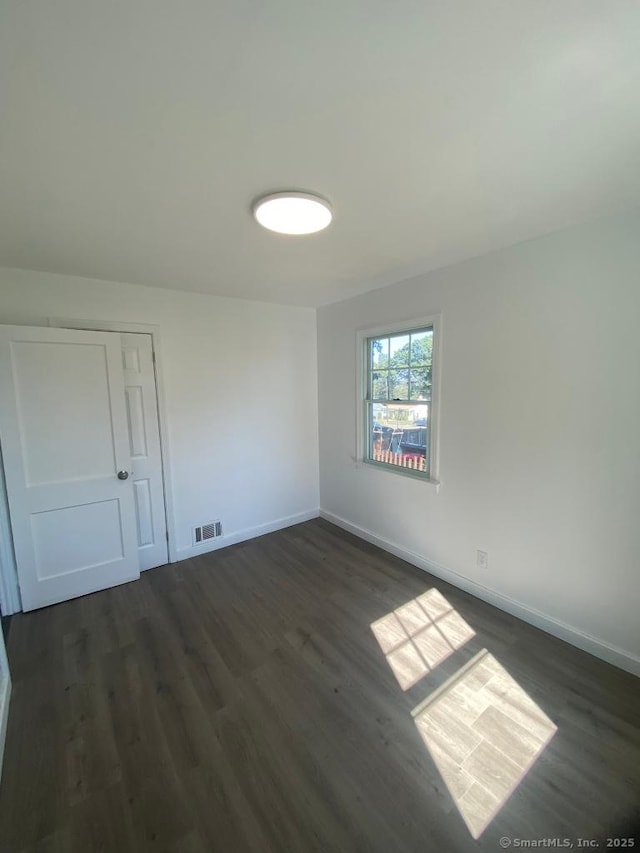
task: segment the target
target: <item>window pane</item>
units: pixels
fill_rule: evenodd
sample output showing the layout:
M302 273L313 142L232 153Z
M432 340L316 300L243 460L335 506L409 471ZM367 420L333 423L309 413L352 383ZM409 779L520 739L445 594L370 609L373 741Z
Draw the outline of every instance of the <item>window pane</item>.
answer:
M373 403L368 406L369 458L373 461L401 468L428 474L428 462L427 453L429 429L428 425L429 405L385 405Z
M389 338L382 338L380 339L373 339L370 341L371 351L371 364L373 368L379 368L383 369L388 368L389 356Z
M409 399L414 400L431 400L431 368L424 367L419 369L412 369L410 372L410 394Z
M388 399L388 371L372 371L371 378L371 399Z
M432 356L433 334L433 329L428 331L416 333L411 335L411 366L431 364Z
M375 445L381 446L384 437L384 430L383 425L385 418L386 407L380 404L374 403L369 405L369 419L368 430L370 434L370 441L369 445L372 450Z
M390 367L394 368L408 366L409 362L409 349L410 335L402 335L390 338Z
M389 371L389 399L395 399L408 400L409 396L408 392L409 390L408 386L409 372L407 368L403 370L393 370Z

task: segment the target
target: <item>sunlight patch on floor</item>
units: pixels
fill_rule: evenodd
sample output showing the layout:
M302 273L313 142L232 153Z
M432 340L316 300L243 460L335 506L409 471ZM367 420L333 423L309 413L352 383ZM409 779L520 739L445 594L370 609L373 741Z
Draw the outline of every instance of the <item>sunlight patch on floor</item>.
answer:
M415 723L471 835L477 839L502 807L540 755L557 730L555 725L491 654L484 649L446 685L413 711Z
M432 589L373 623L371 628L401 688L407 691L432 670L475 635L474 631L452 607L443 595L437 589Z
M557 730L555 725L491 654L484 648L423 702L412 711L416 726L466 825L474 839L478 839L537 760ZM407 691L475 636L475 632L437 589L433 588L372 623L371 628L402 690Z

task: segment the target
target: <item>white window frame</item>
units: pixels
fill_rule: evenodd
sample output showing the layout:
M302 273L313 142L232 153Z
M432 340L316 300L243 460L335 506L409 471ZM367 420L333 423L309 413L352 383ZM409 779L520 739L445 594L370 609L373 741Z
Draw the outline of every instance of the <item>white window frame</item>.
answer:
M357 330L357 360L356 455L357 465L362 463L373 469L411 478L415 481L439 485L440 466L439 453L440 395L442 315L438 314L425 317L416 317ZM428 477L417 471L374 461L368 458L368 443L366 431L368 427L367 409L368 379L368 340L375 337L383 337L417 330L426 327L433 327L432 364L432 386L428 434L430 466Z

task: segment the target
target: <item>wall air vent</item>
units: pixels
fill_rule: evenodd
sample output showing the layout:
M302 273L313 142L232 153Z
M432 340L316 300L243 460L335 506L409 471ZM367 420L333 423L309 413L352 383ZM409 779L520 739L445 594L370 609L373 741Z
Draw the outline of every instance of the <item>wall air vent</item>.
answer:
M211 539L217 538L222 536L222 526L220 521L213 521L193 528L193 544L197 545Z

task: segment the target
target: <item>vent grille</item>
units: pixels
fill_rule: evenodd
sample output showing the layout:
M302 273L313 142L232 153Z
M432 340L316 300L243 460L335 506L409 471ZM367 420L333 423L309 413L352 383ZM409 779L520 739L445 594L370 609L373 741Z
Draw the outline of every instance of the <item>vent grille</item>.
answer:
M193 540L194 544L199 544L205 541L222 536L222 526L220 521L214 521L198 526L193 529Z

